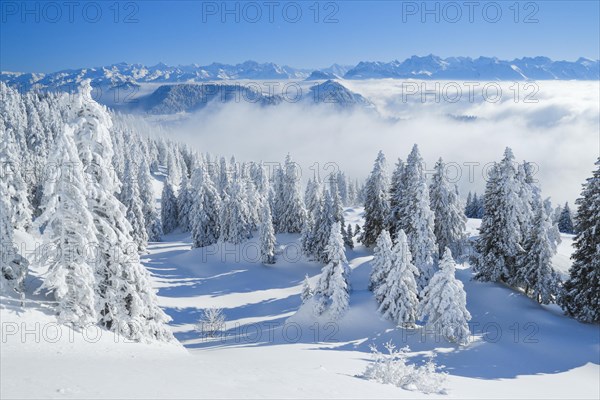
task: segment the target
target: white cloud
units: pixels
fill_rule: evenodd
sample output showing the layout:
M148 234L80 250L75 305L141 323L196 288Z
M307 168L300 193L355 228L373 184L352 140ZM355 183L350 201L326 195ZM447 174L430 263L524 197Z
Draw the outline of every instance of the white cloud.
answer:
M222 104L212 105L191 116L174 129L172 134L203 152L235 156L240 160L280 161L288 152L303 168L304 176L312 175L308 167L316 163L334 162L351 177L366 178L378 150L384 150L391 168L397 157L405 158L414 143L418 143L428 167L439 157L462 166L463 175L458 183L461 191L483 190L482 168L485 164L500 159L506 146L512 147L518 160L527 160L539 166L538 176L544 195L552 197L555 202L572 202L579 195L581 183L590 175L599 154L600 138L600 82L537 82L536 104L523 102L527 95L531 95L536 87L524 88L525 82L519 82L519 102L515 101L516 83L490 83L490 89L500 85L502 92L500 100L494 103L485 100L479 89L473 91L475 101L469 101L468 88L463 81L453 84L439 81L439 91L447 90L447 99L455 85L464 88L460 102L450 103L441 96L438 104L433 95L426 95L427 102L422 103L420 94L403 97L402 81L386 80L342 81L344 85L368 98L378 106L381 117L360 111L349 113L334 112L331 107L303 106L292 104L261 108L253 104ZM465 163L478 162L474 183L469 182ZM475 121L465 122L448 116L477 116ZM435 82L427 81L426 90L436 89ZM412 81L407 84L414 88L415 82L419 87L422 82Z

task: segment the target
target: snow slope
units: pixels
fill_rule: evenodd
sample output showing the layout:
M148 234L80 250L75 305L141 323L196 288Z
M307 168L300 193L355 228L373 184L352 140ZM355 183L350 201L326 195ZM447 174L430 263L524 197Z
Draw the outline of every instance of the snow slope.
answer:
M379 318L371 293L366 290L372 252L359 245L347 254L352 268L350 312L340 322L316 321L305 312L299 314L301 282L306 273L315 284L321 266L299 256L298 235L278 235L278 262L273 266L264 266L257 261L255 239L241 246L217 246L191 250L189 234L173 233L159 243L152 243L142 260L153 275L161 304L173 320L171 324L176 337L185 346L128 343L105 332L94 344L96 328L84 333L57 326L51 311L51 302L42 296L29 295L24 308L20 308L17 301L2 298L1 398L220 398L258 397L273 398L502 398L599 398L599 326L582 324L564 316L556 306L541 306L522 295L497 284L474 282L468 264L460 265L456 272L467 290L467 306L472 315L473 344L461 348L419 330L404 331ZM369 344L381 345L391 339L397 344L411 346L410 362L420 363L425 355L434 352L449 374L446 395L425 395L367 381L359 377L369 362ZM226 316L225 327L217 338L205 338L194 329L201 310L207 307L222 307ZM361 209L346 209L346 222L361 224ZM27 287L31 293L38 284L42 271L34 270ZM567 259L569 250L564 239L558 254ZM479 220L469 220L468 231L475 235ZM52 329L61 331L62 337L55 343ZM17 240L33 240L21 234ZM23 334L25 328L36 333Z

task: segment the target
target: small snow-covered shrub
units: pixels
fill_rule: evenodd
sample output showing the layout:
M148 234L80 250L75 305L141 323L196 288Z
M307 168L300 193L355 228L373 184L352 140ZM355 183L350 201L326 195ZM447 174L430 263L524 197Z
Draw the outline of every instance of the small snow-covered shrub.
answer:
M375 346L371 346L373 361L366 369L363 375L364 378L384 384L392 384L398 387L408 390L415 390L428 394L432 393L445 394L444 384L446 379L447 373L437 371L442 367L436 365L431 356L426 363L420 366L406 363L406 355L410 350L407 346L396 351L396 346L389 341L385 346L387 353L380 352Z
M224 330L225 326L225 316L221 308L207 308L202 311L202 314L196 326L196 330L201 333L205 337L214 337Z

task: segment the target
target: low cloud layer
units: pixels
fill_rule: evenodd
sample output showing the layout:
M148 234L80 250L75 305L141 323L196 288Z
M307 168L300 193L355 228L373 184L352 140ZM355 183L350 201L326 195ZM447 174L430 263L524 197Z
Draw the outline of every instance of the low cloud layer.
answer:
M302 167L304 177L312 176L311 166L318 162L322 177L333 169L327 162L333 162L351 177L362 179L368 175L377 152L381 149L387 156L390 173L397 157L405 158L414 143L418 143L429 170L439 156L455 165L450 175L462 174L456 181L463 195L469 190L483 191L485 183L483 175L485 165L501 158L505 147L512 147L517 159L530 161L538 165L538 176L544 196L551 196L555 203L573 202L579 194L581 183L590 175L600 151L600 103L598 82L538 82L526 88L526 82L512 83L488 83L486 95L483 91L484 82L477 86L472 83L427 82L425 87L419 81L373 80L369 81L342 81L344 85L366 97L378 107L379 115L363 111L341 112L329 106L286 104L275 107L260 107L248 103L214 104L171 127L172 135L203 152L235 156L240 160L281 161L288 152ZM456 101L456 89L462 87L461 97ZM498 86L503 93L497 98Z

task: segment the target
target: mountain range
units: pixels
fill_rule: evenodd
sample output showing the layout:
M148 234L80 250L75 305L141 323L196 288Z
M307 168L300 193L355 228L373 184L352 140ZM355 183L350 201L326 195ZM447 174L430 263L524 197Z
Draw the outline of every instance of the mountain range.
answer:
M152 66L137 64L120 63L102 67L74 69L45 74L39 73L0 72L0 81L26 88L70 89L84 79L91 79L93 86L127 87L150 83L162 84L183 83L193 83L234 80L285 80L370 79L377 78L420 79L501 80L600 80L600 61L581 58L575 61L554 61L546 57L522 58L509 61L486 57L473 58L467 57L455 57L443 58L433 55L423 56L414 56L402 61L381 62L363 61L353 67L334 64L330 67L315 70L290 67L268 62L264 63L249 61L234 65L215 63L204 66L197 65L171 66L162 63Z

